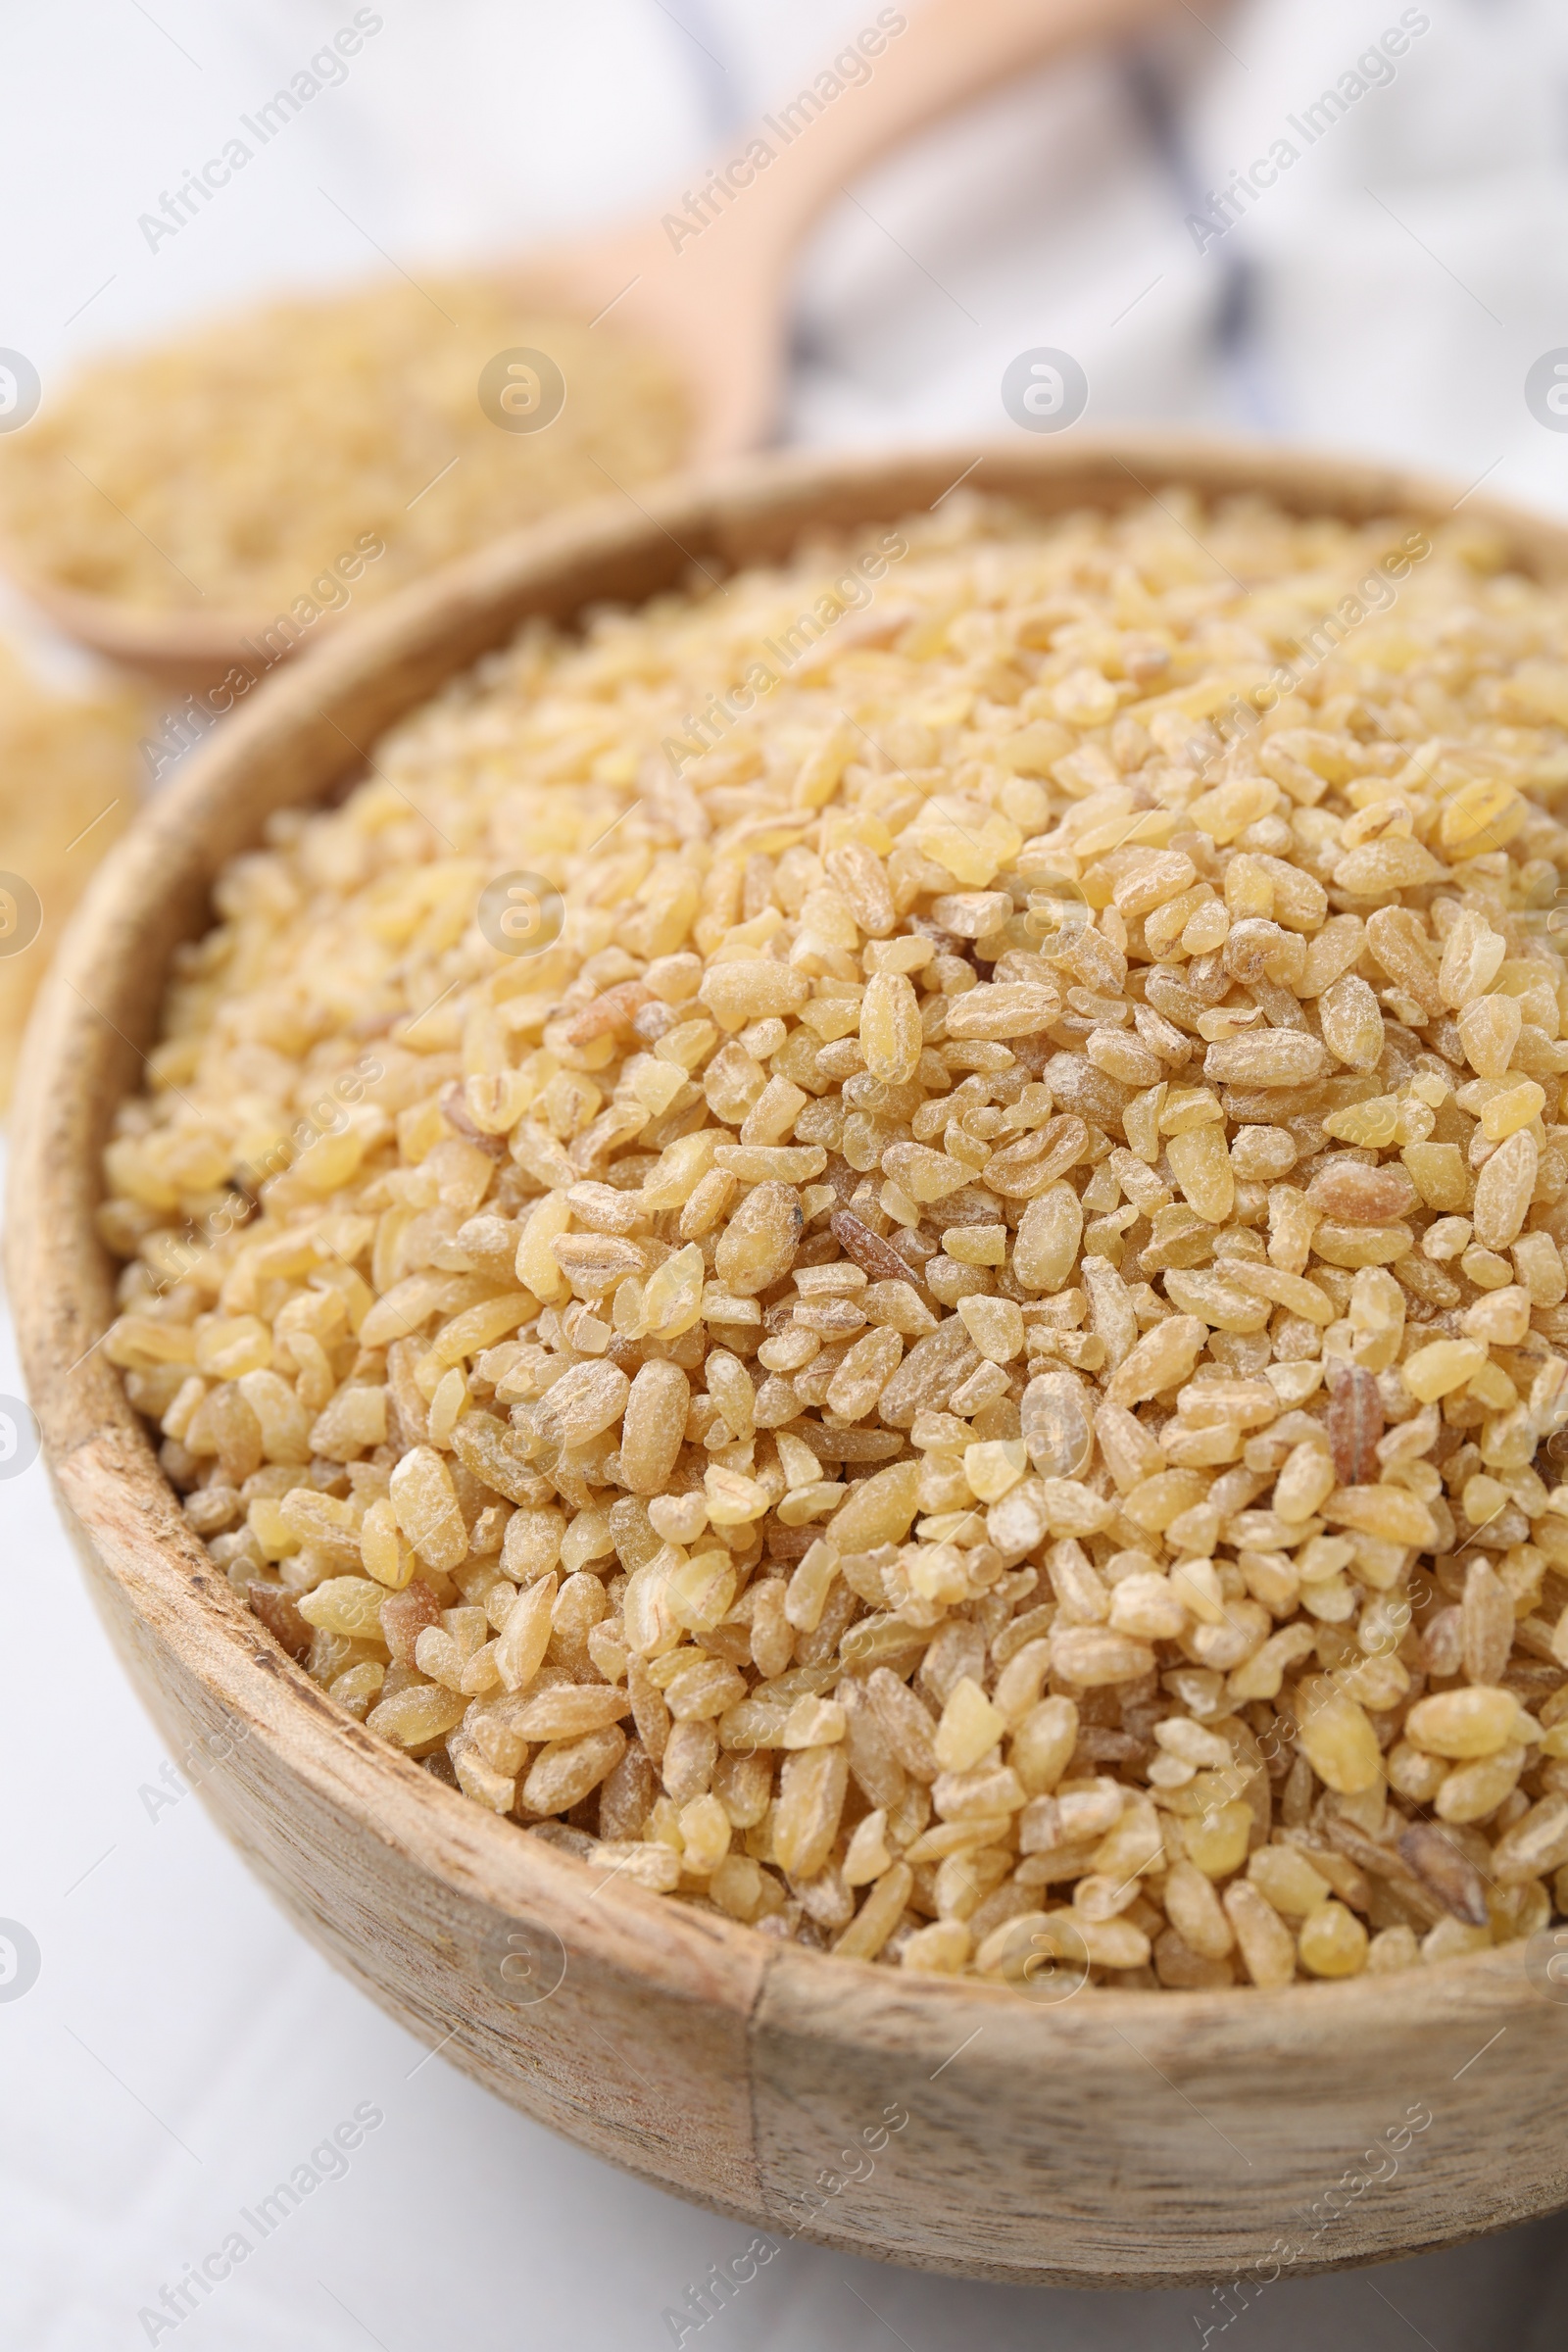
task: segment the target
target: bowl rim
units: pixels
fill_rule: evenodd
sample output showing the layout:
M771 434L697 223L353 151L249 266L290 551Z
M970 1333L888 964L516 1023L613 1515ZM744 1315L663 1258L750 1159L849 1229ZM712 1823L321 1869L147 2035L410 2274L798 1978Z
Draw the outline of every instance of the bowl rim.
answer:
M198 936L210 921L205 878L261 827L256 788L271 777L270 807L311 806L332 783L297 791L277 782L312 758L348 786L365 770L350 719L394 669L423 681L379 729L511 638L526 611L575 612L571 585L619 561L676 583L695 543L738 564L760 531L784 547L797 532L896 517L935 483L986 492L1022 495L1046 514L1100 505L1124 475L1123 504L1172 485L1212 497L1260 493L1298 513L1435 520L1457 512L1504 536L1522 569L1568 578L1568 524L1381 463L1208 436L1128 430L1045 442L942 445L832 456L809 452L747 460L675 480L631 508L609 500L491 543L361 612L272 678L161 790L110 853L67 929L29 1023L18 1099L6 1241L8 1273L26 1383L67 1519L121 1590L154 1644L172 1647L208 1695L319 1794L350 1809L367 1838L400 1844L432 1879L522 1921L546 1919L609 1962L680 1994L752 2011L783 1963L812 1969L822 2000L819 2032L862 2034L879 1998L898 2007L901 2034L936 2056L969 2026L1006 2024L1002 2039L1018 2059L1041 2057L1059 2034L1112 2046L1136 2023L1141 2052L1170 2056L1220 2026L1250 2047L1323 2044L1353 2027L1363 2047L1415 2005L1484 2021L1538 2011L1516 1943L1387 1976L1183 1992L1096 1986L1089 2002L1032 2003L977 1979L909 1972L813 1950L595 1874L590 1865L463 1797L334 1705L233 1593L187 1524L118 1374L96 1350L112 1310L111 1264L96 1236L97 1157L111 1101L135 1090L111 1078L143 1051L116 1016L142 1028L165 993L167 968L146 974L151 944ZM158 930L172 872L195 920Z

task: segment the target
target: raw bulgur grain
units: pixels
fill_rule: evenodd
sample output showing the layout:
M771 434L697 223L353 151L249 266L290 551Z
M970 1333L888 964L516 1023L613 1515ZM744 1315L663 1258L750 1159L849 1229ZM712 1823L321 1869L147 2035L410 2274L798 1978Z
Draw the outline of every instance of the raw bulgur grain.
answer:
M140 801L141 781L136 746L153 710L150 699L138 686L117 679L80 695L55 691L17 654L0 644L0 865L34 892L42 920L36 936L18 947L31 903L13 910L17 893L1 883L0 915L0 1109L9 1102L17 1055L28 1010L60 930L100 859L126 826Z
M284 616L303 624L346 598L327 568L373 534L386 551L359 573L354 595L375 598L510 526L673 469L689 437L686 398L662 360L614 331L549 315L486 281L435 279L427 292L402 281L260 308L149 351L117 354L83 369L29 428L0 449L0 527L25 567L60 586L151 610ZM556 419L537 432L501 431L479 406L479 375L498 353L542 350L565 377L566 401Z
M1178 1989L1387 1972L1534 1932L1568 1876L1568 1492L1549 1485L1568 1380L1568 982L1548 914L1568 860L1568 599L1510 573L1483 530L1297 520L1246 501L1209 514L1177 502L1050 524L975 501L770 571L588 617L578 638L535 624L377 745L375 773L330 812L283 815L218 885L219 928L180 953L150 1094L120 1111L102 1229L127 1263L109 1348L215 1562L343 1705L479 1802L679 1899L842 1954L1020 1984L1044 1945L1087 1953L1096 1981ZM503 956L474 918L485 885L524 864L563 892L565 928L533 958ZM1326 610L1344 622L1329 652L1275 667ZM1273 673L1253 723L1211 723Z

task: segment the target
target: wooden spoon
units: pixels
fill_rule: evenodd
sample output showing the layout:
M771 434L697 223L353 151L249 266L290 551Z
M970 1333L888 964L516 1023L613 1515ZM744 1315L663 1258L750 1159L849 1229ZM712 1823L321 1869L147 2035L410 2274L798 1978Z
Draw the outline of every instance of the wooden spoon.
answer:
M770 150L771 160L755 169L743 138L729 164L736 185L724 178L724 164L684 191L708 202L708 223L682 200L659 217L526 264L518 274L534 287L546 282L577 312L612 316L676 356L690 383L697 420L690 457L697 463L742 453L769 439L783 383L791 274L797 251L816 219L885 153L1021 70L1097 36L1110 37L1166 11L1171 0L927 0L896 34L882 28L903 11L884 9L876 31L885 48L865 66L871 77L805 117L805 95L776 107L750 135Z
M827 98L810 82L780 105L664 212L610 234L536 252L508 269L505 281L516 294L637 333L672 360L688 387L695 416L689 459L700 464L734 456L766 440L773 426L784 375L790 276L801 241L821 213L872 163L918 131L1022 70L1090 40L1123 33L1168 11L1171 0L929 0L910 14L887 7L853 46L867 77ZM151 611L64 587L8 550L3 559L13 577L66 633L101 654L184 688L213 683L237 662L253 668L257 655L244 644L268 626L270 614Z

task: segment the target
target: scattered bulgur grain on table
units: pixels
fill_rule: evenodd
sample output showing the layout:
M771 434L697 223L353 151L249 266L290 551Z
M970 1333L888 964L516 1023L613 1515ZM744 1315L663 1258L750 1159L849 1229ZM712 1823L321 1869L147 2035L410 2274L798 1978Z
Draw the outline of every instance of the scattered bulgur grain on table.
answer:
M9 1104L20 1045L30 1005L61 930L100 860L129 822L141 799L144 772L137 746L155 711L151 694L139 683L112 673L75 693L57 689L22 651L0 641L0 1110Z
M119 1111L101 1229L126 1264L108 1348L212 1559L343 1707L480 1804L671 1897L857 1959L1026 1983L1041 1954L1084 1953L1096 1982L1185 1989L1388 1972L1530 1935L1568 1903L1568 1490L1551 1484L1568 1398L1568 982L1551 912L1568 865L1568 595L1516 576L1479 524L1341 523L1167 495L1161 504L1043 523L978 500L560 632L537 622L376 745L374 772L331 811L281 815L217 886L217 928L179 953L149 1092ZM488 886L522 871L561 895L564 927L524 956L478 911Z

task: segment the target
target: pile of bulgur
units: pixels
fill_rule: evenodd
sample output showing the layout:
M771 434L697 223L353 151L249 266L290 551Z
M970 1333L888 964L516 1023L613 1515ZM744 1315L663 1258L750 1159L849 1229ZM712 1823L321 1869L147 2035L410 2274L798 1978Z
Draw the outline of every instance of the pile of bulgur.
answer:
M840 1954L1023 1984L1076 1952L1102 1983L1181 1988L1390 1971L1532 1934L1568 1903L1568 1490L1552 1491L1548 1441L1568 1411L1568 976L1549 933L1568 835L1548 811L1568 780L1568 596L1517 576L1481 525L1344 524L1164 493L1149 506L1042 523L961 494L913 521L556 632L537 623L376 745L373 773L330 811L286 815L220 879L216 929L180 954L148 1094L120 1110L101 1225L126 1265L108 1345L198 1536L266 1627L346 1709L468 1796L644 1886ZM533 956L491 943L480 894L521 868L564 894L564 929Z
M25 431L0 446L0 526L26 570L62 587L149 610L315 619L318 609L346 601L330 567L377 537L385 552L358 576L357 597L379 597L503 530L672 470L690 439L689 401L664 360L610 322L592 328L483 280L439 277L420 286L405 279L257 308L148 350L110 354L80 369ZM501 429L479 403L480 376L499 354L541 350L565 379L564 407L542 430Z
M21 1041L30 1006L58 936L102 857L125 828L140 802L143 781L137 741L150 724L155 706L143 683L110 672L77 692L53 686L24 652L0 641L0 1110L9 1105Z

